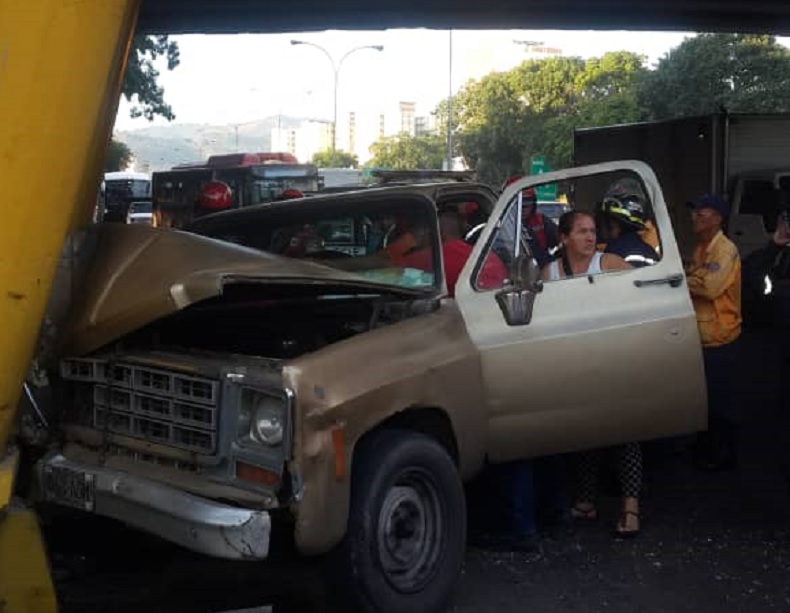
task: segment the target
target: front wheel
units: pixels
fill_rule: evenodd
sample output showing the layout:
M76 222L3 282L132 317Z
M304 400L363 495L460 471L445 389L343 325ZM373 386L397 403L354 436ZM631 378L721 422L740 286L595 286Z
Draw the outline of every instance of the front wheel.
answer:
M355 452L349 518L346 535L337 552L334 569L340 574L348 596L361 609L370 613L432 613L441 610L449 599L462 567L466 535L466 513L464 492L456 466L446 450L435 440L422 434L401 430L382 430L362 439Z

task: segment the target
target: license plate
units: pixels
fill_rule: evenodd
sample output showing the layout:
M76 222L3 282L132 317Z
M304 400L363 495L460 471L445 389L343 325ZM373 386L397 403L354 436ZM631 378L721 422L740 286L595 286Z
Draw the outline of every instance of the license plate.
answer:
M44 472L44 492L46 500L81 510L93 511L95 502L95 475L65 467L55 466L47 466Z

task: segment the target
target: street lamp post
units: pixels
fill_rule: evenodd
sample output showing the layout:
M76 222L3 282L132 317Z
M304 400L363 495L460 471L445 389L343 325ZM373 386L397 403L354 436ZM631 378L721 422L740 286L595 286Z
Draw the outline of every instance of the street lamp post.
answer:
M452 154L453 150L452 127L452 79L453 57L453 48L452 29L449 30L448 79L447 130L447 153L446 170L453 170L453 158Z
M317 44L305 41L297 40L291 40L291 45L305 45L313 47L321 51L329 60L332 67L334 80L333 97L332 147L332 165L334 168L336 161L336 141L337 119L338 86L339 82L339 72L346 58L355 52L365 49L370 49L378 51L383 51L383 45L368 45L356 47L346 52L337 63L328 51L323 47Z

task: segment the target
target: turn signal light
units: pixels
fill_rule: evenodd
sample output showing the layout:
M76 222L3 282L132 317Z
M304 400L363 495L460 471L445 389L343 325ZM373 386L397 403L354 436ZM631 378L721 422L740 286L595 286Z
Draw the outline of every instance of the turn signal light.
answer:
M269 487L277 487L280 483L280 478L278 474L260 467L236 461L236 478L243 480L253 482Z

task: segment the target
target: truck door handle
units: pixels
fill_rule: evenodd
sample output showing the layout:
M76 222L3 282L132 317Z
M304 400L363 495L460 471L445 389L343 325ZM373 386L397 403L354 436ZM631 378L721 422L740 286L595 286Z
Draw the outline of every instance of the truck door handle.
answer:
M642 287L658 285L667 284L674 288L679 287L682 283L684 275L679 273L658 279L642 280L635 280L633 284L637 287Z

